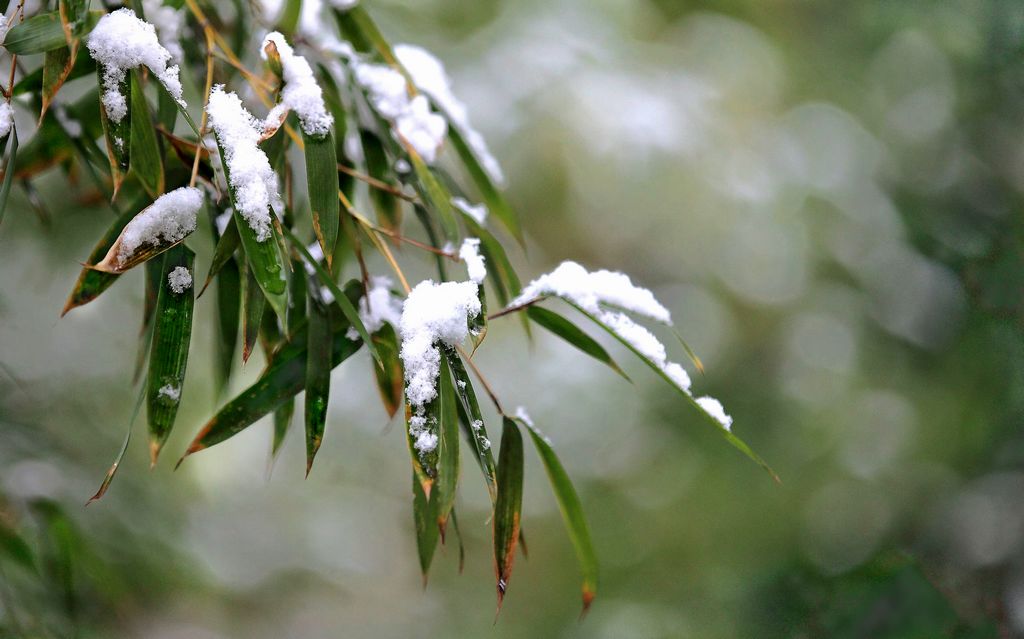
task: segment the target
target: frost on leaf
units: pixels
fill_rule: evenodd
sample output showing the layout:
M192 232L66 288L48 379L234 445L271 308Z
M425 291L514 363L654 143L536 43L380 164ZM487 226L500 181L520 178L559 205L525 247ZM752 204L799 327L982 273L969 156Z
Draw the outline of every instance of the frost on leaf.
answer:
M171 291L176 294L181 294L193 286L193 279L188 269L182 266L178 266L171 271L168 275L168 285Z
M10 132L14 123L14 112L10 102L0 102L0 139L5 138Z
M484 258L479 253L480 240L476 238L466 238L460 248L459 253L460 259L465 262L470 280L478 284L482 284L487 274Z
M124 228L101 262L92 267L98 270L114 273L120 273L163 251L182 240L196 229L197 212L203 203L202 191L193 187L182 187L163 195L133 218Z
M268 34L264 39L261 49L262 59L268 59L268 47L274 47L280 59L284 82L279 104L272 109L265 120L265 129L281 123L289 110L295 111L303 131L308 135L317 136L327 135L333 122L333 118L326 109L321 88L317 85L312 69L304 57L295 54L293 48L288 44L283 35L276 31Z
M223 85L213 86L206 110L223 156L222 161L226 166L235 207L255 233L257 241L263 242L271 236L271 206L280 206L277 179L266 155L258 146L263 132L263 123L247 111L235 93L225 91Z
M123 8L103 16L88 37L87 46L92 56L103 70L103 89L101 100L108 117L112 122L119 123L128 113L126 96L121 93L120 86L124 81L129 70L142 65L148 67L175 100L184 108L178 65L167 66L173 55L159 42L153 25L138 18L132 9Z
M427 97L420 95L410 98L408 86L404 75L387 65L354 62L356 80L366 91L371 105L381 116L391 121L396 135L407 142L428 164L435 162L447 133L447 124L443 117L432 112Z

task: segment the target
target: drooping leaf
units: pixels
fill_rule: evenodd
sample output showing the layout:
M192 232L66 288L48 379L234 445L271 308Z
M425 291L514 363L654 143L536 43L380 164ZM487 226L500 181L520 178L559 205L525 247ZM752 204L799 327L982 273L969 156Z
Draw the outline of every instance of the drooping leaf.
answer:
M412 480L413 488L413 510L418 554L423 580L425 586L439 537L439 531L437 523L436 500L432 500L427 494L418 474L414 471Z
M312 214L314 232L326 258L330 270L338 234L340 205L338 195L338 180L337 159L333 137L330 132L322 136L313 136L303 132L308 195Z
M305 327L301 327L285 346L273 355L266 369L255 383L228 403L208 422L204 425L187 450L186 456L220 443L240 432L259 419L273 411L305 387L307 342ZM361 340L352 340L345 334L350 325L343 315L335 312L336 306L332 304L332 366L337 366L363 346ZM361 287L358 281L345 286L350 300L358 299Z
M3 45L10 53L18 55L30 55L44 53L67 45L67 41L59 13L54 11L33 16L14 26L7 33ZM79 36L83 35L91 30L103 15L102 11L89 11L85 18Z
M211 265L202 289L200 295L225 265L232 261L234 254L241 242L234 215L228 217L228 222L216 243L213 256L211 261Z
M112 121L101 98L100 103L100 117L104 129L109 161L110 170L113 181L113 190L115 198L129 169L130 163L131 109L118 121ZM118 85L118 92L125 97L127 103L131 105L131 84L126 76ZM103 64L97 64L97 72L99 80L102 86L105 69Z
M154 330L147 387L147 409L150 439L151 464L155 464L161 448L169 435L175 420L184 384L192 327L192 320L195 294L193 285L177 292L169 279L171 272L178 268L186 268L190 276L194 271L194 253L183 244L178 244L164 255L160 290L154 317Z
M380 139L373 132L366 130L360 130L360 138L367 172L372 178L393 186L392 172L383 146ZM370 188L368 193L376 215L378 225L393 231L398 231L401 225L401 206L396 196L382 189Z
M7 208L11 188L14 176L19 143L16 126L12 124L11 130L4 142L4 146L6 150L3 169L3 180L0 184L0 224L3 221Z
M90 266L86 266L82 270L62 312L62 316L72 309L90 302L107 289L118 278L117 274L97 270ZM123 229L134 216L136 211L146 199L146 195L139 195L107 230L88 257L86 264L94 264L102 260L119 237Z
M268 476L276 459L294 419L294 415L296 407L296 399L294 397L286 399L283 404L274 410L273 415L273 433L270 457L270 464L268 468Z
M141 242L128 253L124 245L125 239L125 233L123 228L117 238L100 261L91 267L98 271L114 274L123 273L140 264L161 254L179 243L168 241L161 235L152 242ZM150 207L147 207L134 216L132 219L145 215Z
M30 545L15 530L2 520L0 520L0 558L7 558L20 565L24 568L33 571L37 569L35 557Z
M112 464L107 471L96 493L86 502L86 506L102 498L108 490L119 468L130 443L132 431L146 395L147 388L147 384L142 384L139 388L139 392L126 431L125 437L119 450Z
M402 406L404 394L403 367L399 355L400 346L395 330L390 324L385 323L372 337L377 350L383 362L383 366L374 365L375 376L384 407L389 417L393 417Z
M605 364L628 381L632 381L628 377L600 344L567 319L560 315L543 307L533 305L526 310L527 316L533 321L550 331L578 349Z
M503 421L503 430L497 468L497 494L493 519L493 534L495 569L497 585L498 609L500 611L510 578L519 534L522 505L524 464L522 437L515 422L505 417Z
M499 305L503 307L507 305L512 297L518 294L521 288L520 280L511 263L503 246L489 231L470 216L464 213L463 220L470 235L481 239L480 252L487 262L488 279L494 288Z
M54 51L49 51L44 57L44 64L36 69L23 75L15 84L12 93L15 96L41 93L46 85L44 78L47 55ZM65 78L63 78L63 84L96 72L96 62L88 55L78 55L74 61L73 65ZM50 73L54 73L55 69L50 69Z
M565 470L546 437L530 424L524 421L520 421L529 434L544 466L582 572L582 596L584 613L588 609L596 595L598 583L598 562L580 500Z
M451 195L441 182L437 178L417 152L410 146L405 147L416 179L412 182L415 189L424 203L432 213L436 215L444 235L452 243L457 244L460 238L454 209L451 203Z
M776 482L780 481L778 476L770 466L741 439L698 404L691 394L681 388L654 362L598 318L567 299L565 301L605 330L631 351L663 379L680 395L699 411L706 421L715 427L718 432L734 447L763 468Z
M496 468L490 441L472 382L461 359L457 353L451 353L445 352L455 383L455 389L459 402L460 419L466 439L471 443L482 472L492 503L496 497Z
M455 391L447 355L440 358L440 371L438 383L438 406L439 434L436 477L432 499L437 498L437 520L443 541L449 515L454 505L460 473L459 454L459 430Z
M290 35L296 31L300 17L303 3L302 0L286 0L284 4L284 10L279 19L277 29L286 35Z
M237 344L241 302L241 273L236 261L232 258L221 268L217 281L217 337L216 376L218 392L222 392L230 378Z
M277 225L272 222L270 226L271 235L262 241L258 240L256 232L243 217L238 204L236 190L232 187L228 168L226 163L223 167L229 188L230 197L234 211L233 215L246 259L254 279L262 290L270 306L280 318L282 323L286 321L287 313L287 280L283 259L279 249L279 235ZM217 142L222 157L226 157L222 143L218 138Z
M44 116L54 98L71 73L75 62L72 58L71 51L67 46L47 51L44 55L42 67L41 90L42 109L40 115L40 119Z
M148 193L155 198L164 192L165 181L162 151L159 145L149 107L139 79L139 70L131 71L130 110L131 114L130 167Z
M243 363L247 362L252 353L261 329L266 301L262 291L254 277L250 266L246 265L242 282L242 312L243 322L242 326L243 342Z
M524 240L521 224L515 212L493 182L490 176L480 163L474 152L466 142L461 131L449 118L448 137L484 201L490 213L502 222L508 231L522 244Z
M147 362L151 344L153 320L155 316L163 277L163 259L146 261L144 268L144 300L142 325L140 330L139 347L136 362L135 372L133 376L133 383L138 381Z
M307 364L305 390L306 476L310 472L315 456L321 444L325 431L330 389L331 359L331 329L328 311L316 292L306 295L308 300L307 313L308 317Z

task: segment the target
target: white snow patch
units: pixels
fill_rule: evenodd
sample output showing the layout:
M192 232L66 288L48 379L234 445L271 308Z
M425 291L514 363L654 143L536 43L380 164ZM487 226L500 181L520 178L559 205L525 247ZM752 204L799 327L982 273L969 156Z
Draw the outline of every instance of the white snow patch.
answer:
M438 344L454 347L462 343L469 335L469 320L478 316L482 309L478 297L478 285L474 282L445 282L438 284L429 279L417 285L409 294L404 304L399 326L402 343L400 355L404 365L407 399L416 412L422 411L425 405L436 397L441 354Z
M342 10L348 10L353 8L359 4L359 0L329 0L330 4L335 8Z
M133 218L124 228L120 237L120 245L117 256L118 261L123 262L145 244L175 243L181 240L195 230L197 213L203 202L203 196L199 189L192 187L181 187L159 197L156 201Z
M452 197L451 204L469 216L481 225L485 224L489 212L487 206L482 203L474 205L465 199L460 197Z
M180 387L170 384L166 384L158 390L158 396L163 397L175 402L179 400L181 391Z
M367 332L372 334L380 330L387 322L397 329L400 325L403 307L402 300L392 294L393 281L388 277L384 276L378 276L370 278L370 286L366 295L359 300L358 309L358 314ZM359 338L359 334L354 327L349 327L346 334L348 338L354 340Z
M410 98L408 85L404 76L396 70L386 65L355 62L354 66L356 80L366 90L370 102L381 116L392 121L395 132L401 139L405 139L428 164L434 163L447 133L447 123L443 117L431 111L429 102L423 94Z
M3 101L5 102L0 102L0 138L6 137L12 129L14 124L14 110L9 102Z
M129 70L142 65L148 67L176 101L184 107L178 65L167 66L173 55L159 42L153 25L138 18L132 9L123 8L103 16L88 37L87 46L92 56L103 68L103 91L101 99L108 117L115 123L119 122L126 116L128 108L125 96L119 90L120 83L124 81Z
M158 35L174 62L180 64L184 59L184 54L181 44L181 36L184 24L185 12L163 4L162 0L143 0L142 5L146 19L154 26Z
M280 103L271 110L266 119L268 123L279 121L288 109L295 111L299 119L303 131L309 135L322 136L328 133L333 122L333 118L326 109L321 88L317 84L312 70L305 57L297 55L281 33L275 31L270 33L264 38L261 48L261 56L267 60L266 46L271 43L275 45L281 61L284 83Z
M470 280L479 284L483 282L487 273L484 259L479 252L480 240L477 238L466 238L461 245L459 252L460 259L465 262Z
M415 85L432 98L434 102L448 117L453 125L457 128L492 181L500 186L504 184L504 175L498 162L490 152L482 135L471 126L466 107L452 92L450 80L442 63L432 53L421 47L408 44L399 44L394 47L395 55L412 78Z
M528 426L534 429L535 425L532 419L524 406L518 406L515 411L514 416L515 418L520 420Z
M730 430L733 420L725 411L721 403L717 399L707 396L696 398L696 401L701 408L721 424L726 430Z
M256 234L257 241L264 241L271 236L271 206L280 204L277 180L266 155L258 146L264 125L246 110L235 92L225 92L223 85L215 85L212 90L206 110L211 124L224 155L222 159L227 168L231 188L234 195L233 201L239 212Z
M193 279L191 274L187 268L182 266L178 266L171 271L168 275L168 285L171 291L176 294L181 294L193 286Z

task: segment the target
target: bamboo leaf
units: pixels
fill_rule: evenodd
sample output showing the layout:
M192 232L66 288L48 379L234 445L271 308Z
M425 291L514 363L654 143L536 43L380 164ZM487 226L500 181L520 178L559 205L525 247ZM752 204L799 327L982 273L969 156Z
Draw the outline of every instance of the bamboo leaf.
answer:
M165 184L162 152L158 143L150 110L140 83L138 70L132 70L131 75L130 109L131 114L130 164L140 182L148 193L155 198L163 193Z
M488 269L488 278L492 285L496 294L499 305L503 307L507 305L512 297L520 292L521 286L520 280L511 263L503 246L490 232L469 215L464 213L463 220L470 235L481 239L480 252L485 259Z
M202 289L199 293L200 297L216 275L230 262L241 241L234 215L228 217L228 222L216 243L213 256L211 260L211 265Z
M451 195L411 145L407 144L405 148L415 175L414 187L429 210L437 216L443 233L448 240L454 243L459 243L459 232L454 209L451 203Z
M426 585L428 575L439 537L439 531L437 525L436 501L430 499L426 492L418 474L414 471L412 480L414 497L413 502L414 521L416 534L417 548L424 585Z
M4 39L3 45L10 53L18 55L30 55L42 53L68 45L63 25L59 14L56 10L31 17L11 28ZM84 19L79 35L83 35L92 29L103 15L102 11L90 11Z
M458 406L464 434L472 446L483 474L492 504L496 497L496 468L490 441L472 382L458 353L445 352L455 383L455 390L460 402Z
M402 363L399 356L400 346L395 330L390 324L386 323L379 330L372 335L375 346L383 362L382 366L374 365L375 376L384 407L389 417L393 417L402 406L404 394L404 383Z
M523 488L524 460L522 438L516 423L506 417L503 422L503 430L497 470L497 494L493 522L493 531L495 570L497 583L498 611L500 611L510 578L515 555L515 550L519 535Z
M306 443L306 476L308 477L316 454L322 442L325 430L329 399L331 366L331 344L332 340L330 320L327 310L316 294L307 295L308 303L307 310L308 318L307 365L305 383L305 421Z
M340 205L338 195L338 180L337 159L333 137L330 132L322 136L312 136L303 132L308 195L312 214L314 232L326 258L330 270L338 234Z
M320 282L330 290L341 310L367 347L378 365L383 366L383 363L369 334L360 318L353 301L340 290L336 282L310 254L303 244L295 236L289 228L283 226L283 231L286 237L300 254L305 262L314 270Z
M94 495L86 502L86 506L102 498L108 490L119 468L130 443L132 431L145 397L146 397L147 385L143 384L140 388L126 432L125 437L112 465L109 468L102 481L100 486Z
M161 234L156 237L155 241L140 242L130 252L126 252L124 245L127 226L122 231L101 260L92 266L94 270L115 274L124 273L132 268L165 252L183 240L169 241ZM136 214L133 219L146 215L152 204Z
M147 408L150 438L151 464L155 464L161 449L172 429L180 402L185 378L192 327L194 300L194 286L189 286L186 290L176 291L169 280L170 273L178 268L186 268L190 276L194 271L194 253L183 244L179 244L167 252L164 257L160 289L154 319L154 330L147 387Z
M43 91L46 59L44 54L44 65L22 76L14 86L12 93L15 96L27 94L35 94ZM96 63L89 55L79 55L75 59L67 76L63 80L64 84L95 72Z
M489 212L501 221L509 232L523 245L524 239L521 224L517 216L479 161L475 154L466 142L460 130L452 121L450 117L446 114L449 125L448 130L448 137L488 208Z
M262 324L266 300L253 275L251 267L247 265L245 269L245 275L242 281L242 308L243 324L242 328L243 340L243 363L247 362L252 353L260 332Z
M301 327L278 352L274 353L266 369L255 383L228 403L208 422L204 425L187 450L183 458L222 442L240 432L262 417L272 412L305 387L307 340L305 333L306 327ZM331 366L336 367L362 347L361 340L352 340L345 334L350 325L343 316L336 312L333 304L331 322L333 340ZM346 294L349 300L357 300L362 287L357 281L346 285Z
M4 145L6 149L3 172L3 180L0 184L0 224L5 216L11 188L14 176L19 143L16 126L12 124L11 131L6 138Z
M451 371L446 351L446 356L441 357L438 387L438 406L439 434L437 469L434 493L430 498L437 498L437 521L443 542L449 514L454 506L460 472L459 455L459 428L455 394Z
M565 301L605 330L625 346L653 370L656 374L667 382L672 388L692 405L730 444L764 469L776 482L780 482L779 477L770 466L741 439L698 404L691 394L681 388L656 364L596 317L570 301Z
M113 182L113 191L115 198L129 168L130 162L131 112L126 113L120 121L116 122L111 120L101 98L100 103L100 116L104 131L108 154L110 169ZM126 101L131 105L131 84L126 77L118 84L118 92L125 97ZM105 72L104 65L97 63L97 72L101 86Z
M547 438L531 424L520 419L521 424L527 429L545 469L565 525L579 562L582 574L582 589L583 611L585 613L596 595L598 584L598 562L580 500L576 491L569 477Z
M241 303L241 274L236 260L229 260L221 269L217 282L217 339L216 375L218 392L222 392L230 378L237 342Z
M44 116L54 98L71 73L75 63L70 49L66 46L45 52L43 60L40 95L42 103L40 119Z
M270 472L293 421L296 402L294 397L288 399L280 406L274 410L273 417L273 434L270 461L268 468L268 477Z
M33 571L37 570L35 556L31 548L21 535L20 535L4 521L0 521L0 556L6 557L19 564L26 569Z
M530 319L550 331L578 349L605 364L628 381L632 381L599 343L561 315L542 307L534 305L527 309L527 314Z
M92 301L108 288L117 279L118 274L97 270L91 266L86 266L82 270L62 312L62 316L72 309ZM145 196L139 196L118 218L107 230L88 257L87 264L94 264L102 260L119 237L123 229L135 215L134 211L142 204Z
M366 130L360 130L360 136L367 173L373 178L393 186L392 172L383 146L380 139L373 132ZM392 231L398 231L402 220L400 203L394 195L382 189L372 188L368 192L376 215L378 224Z

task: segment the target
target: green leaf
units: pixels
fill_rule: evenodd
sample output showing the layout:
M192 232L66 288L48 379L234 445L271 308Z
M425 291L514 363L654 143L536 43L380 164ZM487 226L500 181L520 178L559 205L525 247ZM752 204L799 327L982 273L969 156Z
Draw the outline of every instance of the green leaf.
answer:
M437 216L443 233L448 240L457 244L459 240L459 232L455 214L451 201L451 195L430 169L419 155L411 146L407 146L406 150L416 178L413 185L415 189L429 210Z
M16 126L12 124L11 131L6 137L5 144L6 152L3 170L3 180L0 184L0 222L2 222L6 212L11 188L15 172L17 154L19 142L17 133Z
M490 441L472 382L461 359L456 352L444 351L455 382L455 390L460 402L460 419L465 437L471 444L483 474L489 495L493 504L496 497L496 468Z
M164 257L160 289L154 320L154 330L147 387L147 408L150 438L151 464L155 465L160 451L173 427L184 385L192 327L194 300L194 287L190 286L180 293L173 291L168 281L169 274L176 268L184 267L191 275L194 271L194 253L182 243L167 252Z
M371 336L384 365L374 365L375 376L384 407L389 417L393 417L403 405L404 389L404 383L402 363L399 356L400 346L395 330L390 324L386 323Z
M372 339L360 318L353 301L342 292L335 281L311 255L302 243L287 227L282 227L286 237L300 254L305 262L313 268L321 283L330 290L341 310L367 347L378 365L384 366Z
M118 122L111 121L107 113L106 108L100 98L100 115L104 130L115 198L129 168L130 160L131 116L131 110ZM127 103L131 105L131 85L126 77L118 86L118 91L125 96ZM102 87L105 72L104 65L97 64L97 74Z
M245 255L253 277L263 292L269 304L284 324L287 319L287 280L283 261L279 248L279 233L277 225L273 219L270 226L271 236L262 241L257 240L256 231L248 224L240 212L235 189L229 185L229 192L234 211L233 215ZM228 185L232 184L226 163L223 167ZM222 157L226 157L221 140L217 138L217 143Z
M448 131L448 137L467 170L473 182L488 208L489 213L501 221L509 232L523 245L524 240L522 229L519 219L486 171L481 165L479 160L466 142L460 130L452 121L450 116L446 115L449 124Z
M140 388L126 432L125 437L112 465L109 468L102 481L100 486L94 495L86 502L86 506L102 498L109 488L119 468L130 443L132 431L145 397L146 397L147 385L143 384Z
M266 300L253 275L251 267L246 265L244 278L242 282L242 309L243 323L242 327L243 341L243 363L247 362L252 353L260 332L262 324Z
M286 437L293 421L296 404L295 397L287 399L281 406L274 410L273 417L273 433L270 459L270 463L268 467L268 476Z
M158 300L163 277L163 259L146 261L144 268L144 301L142 326L140 332L139 347L136 360L136 368L133 377L133 383L137 382L147 361L151 344L153 320L156 314Z
M157 241L140 243L129 255L122 255L122 244L124 240L124 229L101 260L92 266L95 270L111 273L122 273L168 250L180 242L172 242L165 240L162 235ZM138 213L135 217L143 216L152 205Z
M346 12L338 11L339 20L343 20L346 33L352 37L354 42L361 42L373 47L385 62L393 66L398 66L396 58L389 44L362 5L356 5ZM357 51L364 51L364 48L356 47Z
M0 556L8 558L29 570L36 570L36 562L34 554L31 548L21 535L20 535L4 521L0 520Z
M165 183L163 157L156 135L151 113L139 80L139 70L132 70L131 75L130 107L131 117L130 164L140 182L148 193L155 198L164 192Z
M266 369L255 383L228 403L202 428L188 448L183 458L222 442L240 432L262 417L272 412L305 387L307 342L305 333L306 327L296 330L291 340L272 356ZM341 314L335 312L336 306L332 304L332 366L336 367L362 347L361 340L352 340L346 334L349 324ZM357 281L345 286L349 301L359 298L361 286Z
M456 496L460 472L459 455L459 428L455 393L447 354L441 357L438 387L438 406L439 434L437 472L432 499L437 498L437 520L443 541L449 515L454 505ZM446 347L441 348L446 351Z
M297 27L300 18L303 0L286 0L283 12L278 22L278 30L285 34L290 35L294 33Z
M313 228L330 270L338 233L340 204L338 194L338 174L336 153L332 133L321 136L313 136L303 133L308 195L312 212Z
M18 55L28 55L39 54L68 45L60 15L56 10L31 17L11 28L4 39L3 45L10 53ZM81 32L77 35L83 35L92 29L103 15L102 11L90 11L84 20Z
M598 562L580 500L565 470L546 437L530 424L520 420L529 433L545 469L581 568L583 609L584 614L596 595L598 583Z
M424 585L426 585L427 578L439 537L439 531L437 523L436 500L431 500L426 493L423 485L418 474L414 471L412 480L414 497L413 502L414 521L416 534L417 548Z
M44 77L46 62L46 57L44 54L44 64L23 76L14 86L12 93L15 96L27 94L33 94L41 92L45 86ZM66 83L93 73L97 70L95 61L88 55L77 56L69 73L62 81ZM54 73L55 69L49 72Z
M554 312L542 307L534 305L528 308L526 312L529 318L585 353L605 364L628 381L632 381L628 377L600 344L564 317Z
M307 364L305 384L305 421L306 443L306 476L308 477L316 454L321 444L325 431L330 388L332 335L328 310L319 299L319 294L309 294L308 298Z
M679 394L698 410L708 423L714 426L718 431L730 444L764 469L777 482L781 481L772 468L741 439L733 433L699 405L691 394L680 388L656 363L652 361L595 316L589 313L571 301L564 300L605 330L631 351L672 387Z
M86 266L82 270L62 312L62 316L72 309L92 301L108 288L117 279L118 274L100 271L90 266ZM147 199L141 194L118 218L107 230L88 257L86 264L95 264L102 260L119 237L123 229L135 215L134 211Z
M223 391L230 377L237 344L241 302L241 274L236 260L230 260L221 268L217 281L217 299L216 376L218 393Z
M199 295L201 296L205 289L224 266L230 262L241 241L234 215L228 218L228 223L216 243L213 256L211 261L211 265L202 289Z
M75 62L72 58L71 50L66 46L45 52L43 60L40 95L42 104L40 119L44 116L52 101L71 73Z
M524 461L522 437L515 422L505 417L503 421L503 430L497 470L497 493L493 521L493 532L495 567L497 584L498 610L500 611L510 578L515 555L515 550L519 535L523 491L524 469Z
M375 133L364 129L360 131L360 136L367 173L372 177L390 185L394 185L393 174L382 143ZM369 193L370 199L375 211L378 224L385 228L396 232L400 229L402 219L400 202L394 195L382 189L370 188Z
M514 295L518 294L521 288L520 280L512 265L502 244L485 228L479 224L468 214L464 213L463 217L468 233L472 236L481 239L480 252L486 261L488 276L496 294L499 305L503 307L507 305Z

